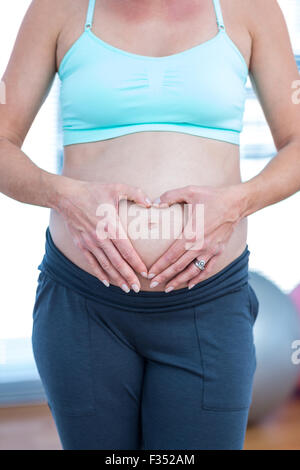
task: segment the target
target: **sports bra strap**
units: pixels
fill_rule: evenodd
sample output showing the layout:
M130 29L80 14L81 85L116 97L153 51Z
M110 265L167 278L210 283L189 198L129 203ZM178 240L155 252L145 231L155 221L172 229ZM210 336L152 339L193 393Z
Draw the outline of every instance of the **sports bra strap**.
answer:
M89 3L87 13L85 28L86 30L91 28L92 27L93 19L95 4L95 0L89 0Z
M219 29L224 30L225 30L225 27L223 19L222 11L220 3L220 0L213 0L216 16L217 22ZM94 13L95 3L96 0L89 0L89 2L86 20L85 29L88 29L92 27Z
M213 0L215 10L216 14L217 23L219 28L219 30L225 30L225 27L223 19L222 11L220 3L220 0Z

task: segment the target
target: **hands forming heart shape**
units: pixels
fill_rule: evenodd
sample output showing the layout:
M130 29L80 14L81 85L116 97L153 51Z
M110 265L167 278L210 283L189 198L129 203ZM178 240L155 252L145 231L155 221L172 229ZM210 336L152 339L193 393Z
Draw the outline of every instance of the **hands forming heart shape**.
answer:
M137 293L140 289L140 283L136 273L140 274L151 281L150 288L164 284L165 293L187 284L190 289L211 272L215 263L227 244L236 226L243 216L244 203L242 183L224 187L198 186L187 186L165 192L156 201L151 201L141 189L123 184L106 184L74 180L70 180L64 189L63 196L56 209L62 215L71 234L74 244L81 250L97 278L108 287L112 283L122 288L126 292L130 291L129 285ZM181 234L153 265L148 270L144 262L134 248L120 222L118 214L119 202L124 199L146 208L166 208L178 203L184 204L186 220ZM202 272L194 263L195 259L205 260L205 268Z
M236 226L242 217L241 188L237 185L225 187L189 186L165 192L152 204L156 207L163 207L178 203L184 203L188 205L188 217L181 236L171 246L149 269L148 277L151 281L150 287L163 283L165 287L165 292L169 292L176 288L188 284L189 290L210 274L218 258L224 250ZM202 259L205 263L205 269L201 271L193 262Z

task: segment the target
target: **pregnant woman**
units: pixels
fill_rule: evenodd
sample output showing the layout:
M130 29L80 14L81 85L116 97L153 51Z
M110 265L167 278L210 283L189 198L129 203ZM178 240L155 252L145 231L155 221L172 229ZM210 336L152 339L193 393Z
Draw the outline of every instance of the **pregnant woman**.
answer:
M33 0L20 29L3 81L6 91L6 103L1 106L0 191L16 200L52 209L46 235L46 249L41 263L33 315L33 350L48 402L64 449L242 449L244 439L256 362L252 331L258 311L258 300L248 281L247 216L300 190L300 106L293 97L298 73L283 15L275 0L56 0ZM58 72L60 83L60 109L63 129L64 161L62 174L51 174L36 166L21 150L26 135ZM244 183L240 180L239 147L246 93L245 86L249 74L269 123L278 153L259 175ZM278 247L277 257L284 255L282 247Z

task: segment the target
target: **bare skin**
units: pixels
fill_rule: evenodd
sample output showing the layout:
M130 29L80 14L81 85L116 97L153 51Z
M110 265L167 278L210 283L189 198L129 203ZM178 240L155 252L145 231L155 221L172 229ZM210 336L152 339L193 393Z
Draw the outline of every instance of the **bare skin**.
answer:
M234 145L214 141L193 136L169 132L160 133L148 132L119 137L112 142L100 142L91 148L88 143L65 147L65 162L62 174L72 178L105 183L124 183L141 187L152 200L168 190L190 185L206 185L219 186L240 182L240 172L238 160L238 148ZM127 212L134 203L123 201L119 207L119 214L124 227L126 227L126 217L129 224L133 221L135 215L142 217L141 211L152 211L147 220L157 229L152 238L153 226L143 233L143 239L131 239L133 245L148 268L171 246L176 236L180 235L184 225L182 203L168 209L136 207L133 218ZM85 257L72 242L72 237L64 222L64 217L55 210L51 210L50 229L54 242L64 254L83 269L93 274L93 272ZM236 228L226 249L215 267L215 272L221 269L241 253L245 247L247 231L247 219L243 218ZM163 238L162 229L164 224L168 225L168 218L171 210L174 218L170 228L170 237ZM137 273L142 290L150 290L150 282ZM152 288L152 290L164 290L164 285ZM207 169L203 173L202 168Z
M151 290L150 283L159 282L152 290L177 289L195 284L219 271L243 252L246 245L247 235L247 216L257 210L281 200L299 190L300 130L300 109L291 102L291 85L298 75L285 24L275 0L251 1L251 9L247 0L221 0L224 19L227 32L240 51L250 71L250 76L262 104L278 150L278 155L260 175L246 183L241 183L239 146L176 132L140 132L104 141L65 146L63 175L55 177L40 172L27 162L18 163L18 171L6 170L12 180L18 173L20 185L0 181L0 189L11 197L31 203L51 207L50 230L55 244L66 256L83 269L115 285L133 285L142 290ZM88 0L43 1L33 3L5 75L10 101L8 112L1 122L2 148L16 157L33 119L64 56L83 30ZM212 0L171 1L97 0L94 17L93 33L109 44L132 53L156 57L167 56L190 48L215 36L217 29ZM136 255L130 254L131 262L114 261L115 271L106 263L112 259L112 251L101 248L101 256L93 253L92 244L83 242L83 222L75 224L70 203L67 211L65 201L82 201L82 208L94 211L94 203L89 206L83 200L88 187L80 182L93 182L93 188L100 184L99 202L106 202L113 185L113 198L120 193L120 184L140 189L139 197L134 189L127 207L125 199L117 206L125 232L131 220L127 215L128 206L151 214L146 235L142 240L130 239ZM194 204L205 202L209 209L210 233L206 234L206 245L194 253L194 257L202 256L209 261L206 270L200 275L181 246L172 244L184 226L183 203L188 200ZM163 226L171 209L175 217L175 231L167 238L151 238L152 231ZM160 197L170 208L151 207L142 202L147 196L152 200ZM26 194L21 194L21 174L31 174L32 189L28 186ZM18 88L17 81L20 73L28 83L36 82L34 87ZM139 273L146 271L155 273L151 281ZM50 198L42 199L42 181ZM284 174L286 183L284 188L278 179ZM275 86L270 86L275 77L280 77ZM125 260L129 248L123 248ZM56 15L49 15L56 8ZM183 261L176 266L178 258Z
M240 183L239 148L233 144L172 132L149 132L132 134L102 142L65 146L63 174L69 177L106 183L124 183L141 187L153 199L168 190L190 185L207 185L216 186ZM218 32L212 0L208 2L116 2L98 1L95 8L93 32L107 42L125 50L138 54L153 56L164 56L181 51L212 38ZM177 204L176 209L172 208L175 218L175 230L170 229L170 236L163 238L161 227L165 224L170 210L151 209L151 216L149 229L142 239L131 239L133 245L148 268L163 254L183 228L182 204ZM50 230L55 244L76 264L91 273L92 269L83 255L74 245L70 232L64 223L63 217L56 211L51 211ZM214 272L218 271L239 255L245 247L247 232L247 222L244 218L236 228L226 249L215 265ZM77 11L74 19L60 35L57 50L57 59L58 67L68 48L77 38L83 21L78 21ZM238 26L239 17L231 18L229 14L228 22L233 22L232 32L241 45L247 64L251 54L251 38L245 27ZM126 225L125 216L130 224L132 218L127 213L127 204L120 204L120 220ZM142 290L150 290L149 281L138 275ZM161 291L165 287L161 285L153 288ZM78 15L82 20L82 8L78 10ZM157 225L157 233L152 237L153 229ZM118 39L114 32L118 30ZM186 287L186 283L177 287Z

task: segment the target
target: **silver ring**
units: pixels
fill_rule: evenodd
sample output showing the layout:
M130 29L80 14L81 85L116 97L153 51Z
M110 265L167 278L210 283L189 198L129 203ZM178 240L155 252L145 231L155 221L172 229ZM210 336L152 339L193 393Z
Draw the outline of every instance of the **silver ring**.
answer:
M200 270L203 271L205 268L206 263L205 260L201 259L202 260L195 259L194 262L195 266Z

